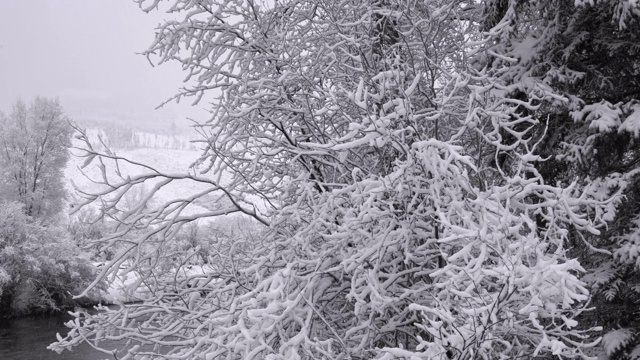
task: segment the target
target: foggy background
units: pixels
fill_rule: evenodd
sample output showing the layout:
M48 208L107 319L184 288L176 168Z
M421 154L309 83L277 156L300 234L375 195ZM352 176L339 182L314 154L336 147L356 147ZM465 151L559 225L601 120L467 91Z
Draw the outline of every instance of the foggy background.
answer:
M153 109L177 92L185 75L177 64L168 64L152 67L146 57L138 54L146 49L152 42L156 26L164 19L170 19L172 15L157 11L146 15L132 0L1 0L0 5L0 110L10 112L12 103L19 97L28 103L34 96L58 97L67 114L75 121L84 124L122 123L134 128L150 130L169 127L173 121L183 130L190 122L185 118L190 117L200 121L207 120L206 112L200 109L204 106L191 107L189 102L184 100L179 104L171 103L158 110Z

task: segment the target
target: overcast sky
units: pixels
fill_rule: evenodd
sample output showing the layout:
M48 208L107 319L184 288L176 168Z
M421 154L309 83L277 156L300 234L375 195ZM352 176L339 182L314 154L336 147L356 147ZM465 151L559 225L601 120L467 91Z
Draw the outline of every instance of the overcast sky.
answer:
M10 105L18 96L27 101L36 95L57 96L68 114L75 119L125 117L129 122L141 117L152 117L165 124L185 116L203 117L202 111L194 111L185 104L173 105L159 112L152 109L175 93L182 84L183 74L176 63L153 68L144 56L136 54L147 48L152 41L155 27L162 19L171 16L164 13L144 14L132 0L0 0L0 109L8 113Z

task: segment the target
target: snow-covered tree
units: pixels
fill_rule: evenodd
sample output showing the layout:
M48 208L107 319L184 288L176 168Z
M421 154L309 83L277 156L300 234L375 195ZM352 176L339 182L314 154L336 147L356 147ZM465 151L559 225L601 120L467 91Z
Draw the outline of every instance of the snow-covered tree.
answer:
M65 206L64 170L69 156L68 148L72 132L58 100L37 97L28 106L20 100L14 103L12 111L7 115L0 113L0 200L0 309L3 317L24 315L35 312L53 311L82 303L88 299L73 300L71 293L76 293L87 285L95 275L94 268L75 243L71 241L58 216Z
M42 218L54 216L63 209L65 196L64 171L69 155L69 149L72 130L57 99L37 97L28 106L20 100L16 101L9 115L0 114L0 165L3 170L0 174L0 196L3 200L20 202L25 205L24 210L28 216Z
M178 61L188 73L187 85L176 97L211 101L213 117L199 126L204 153L190 174L166 174L84 143L85 165L98 161L105 190L85 194L81 205L99 201L103 215L115 220L114 232L102 240L103 246L120 249L98 279L132 271L140 278L130 289L144 288L144 302L91 316L78 313L70 334L51 347L59 352L87 339L99 348L99 340L125 337L145 347L135 347L118 358L289 359L343 358L502 359L541 357L588 358L599 341L598 325L585 320L591 294L581 276L585 270L570 247L582 238L590 251L600 251L587 240L600 234L601 225L610 220L620 199L601 179L589 185L568 175L551 177L548 146L555 146L556 119L576 105L577 95L565 91L562 80L577 74L553 62L564 20L560 10L590 11L590 4L564 5L562 1L384 1L309 1L173 0L168 10L184 17L161 24L148 54L162 62ZM170 251L183 226L199 219L226 215L239 212L269 227L258 236L239 235L232 243L225 237L210 245L217 261L199 271L185 271L189 259ZM207 191L163 204L150 202L155 194L170 183L190 181L208 185ZM145 182L150 190L137 206L123 210L120 203L126 192ZM124 161L145 170L136 176L111 176L106 168ZM195 216L184 209L205 197L210 211ZM629 25L635 8L611 17ZM162 1L139 1L144 11L154 11Z

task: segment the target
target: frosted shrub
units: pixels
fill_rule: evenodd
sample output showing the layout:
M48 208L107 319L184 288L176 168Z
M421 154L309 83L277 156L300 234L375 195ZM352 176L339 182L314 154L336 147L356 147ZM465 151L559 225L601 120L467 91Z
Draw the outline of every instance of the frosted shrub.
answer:
M95 150L87 140L83 148L88 167L94 160L103 170L101 181L111 187L85 195L84 204L100 201L104 215L116 220L112 233L101 240L103 245L120 249L98 279L112 277L122 269L140 274L140 281L131 287L145 286L152 295L141 304L128 305L93 316L78 316L69 335L51 346L59 352L87 339L97 347L102 339L125 338L144 346L119 354L120 359L160 357L178 359L344 359L348 358L507 359L534 357L587 358L599 341L598 328L578 322L589 306L590 292L581 277L585 269L569 253L569 242L583 236L597 236L611 211L610 195L575 181L549 183L540 170L549 159L541 155L549 141L550 112L571 106L571 100L556 91L536 64L545 54L528 48L543 49L546 28L527 21L544 12L544 2L489 2L482 4L446 1L416 2L306 1L263 3L250 1L175 1L169 11L184 11L185 19L162 24L147 54L159 56L159 62L178 61L189 71L190 86L176 96L212 100L212 118L199 126L205 151L190 174L162 174L153 167ZM249 216L266 227L264 231L212 238L207 245L212 265L196 272L183 270L193 259L181 257L172 272L160 271L185 226L201 219L221 217L234 213ZM184 181L208 185L207 191L162 204L152 202L153 196L165 186ZM119 212L120 200L133 186L157 180L136 207ZM144 172L110 181L106 166L114 160L140 166ZM184 209L205 198L208 211L193 216ZM156 9L161 1L138 1L146 12Z

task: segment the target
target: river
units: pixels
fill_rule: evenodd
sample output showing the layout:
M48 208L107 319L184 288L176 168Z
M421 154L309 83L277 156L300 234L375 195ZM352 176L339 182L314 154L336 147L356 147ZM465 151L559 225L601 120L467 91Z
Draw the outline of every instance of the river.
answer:
M72 318L67 313L42 317L0 320L0 359L5 360L99 360L106 359L113 360L114 357L97 351L85 343L74 348L73 351L65 351L60 354L47 350L47 346L56 340L56 332L65 337L69 329L63 324ZM118 343L105 342L100 343L107 348L112 348L120 347Z

